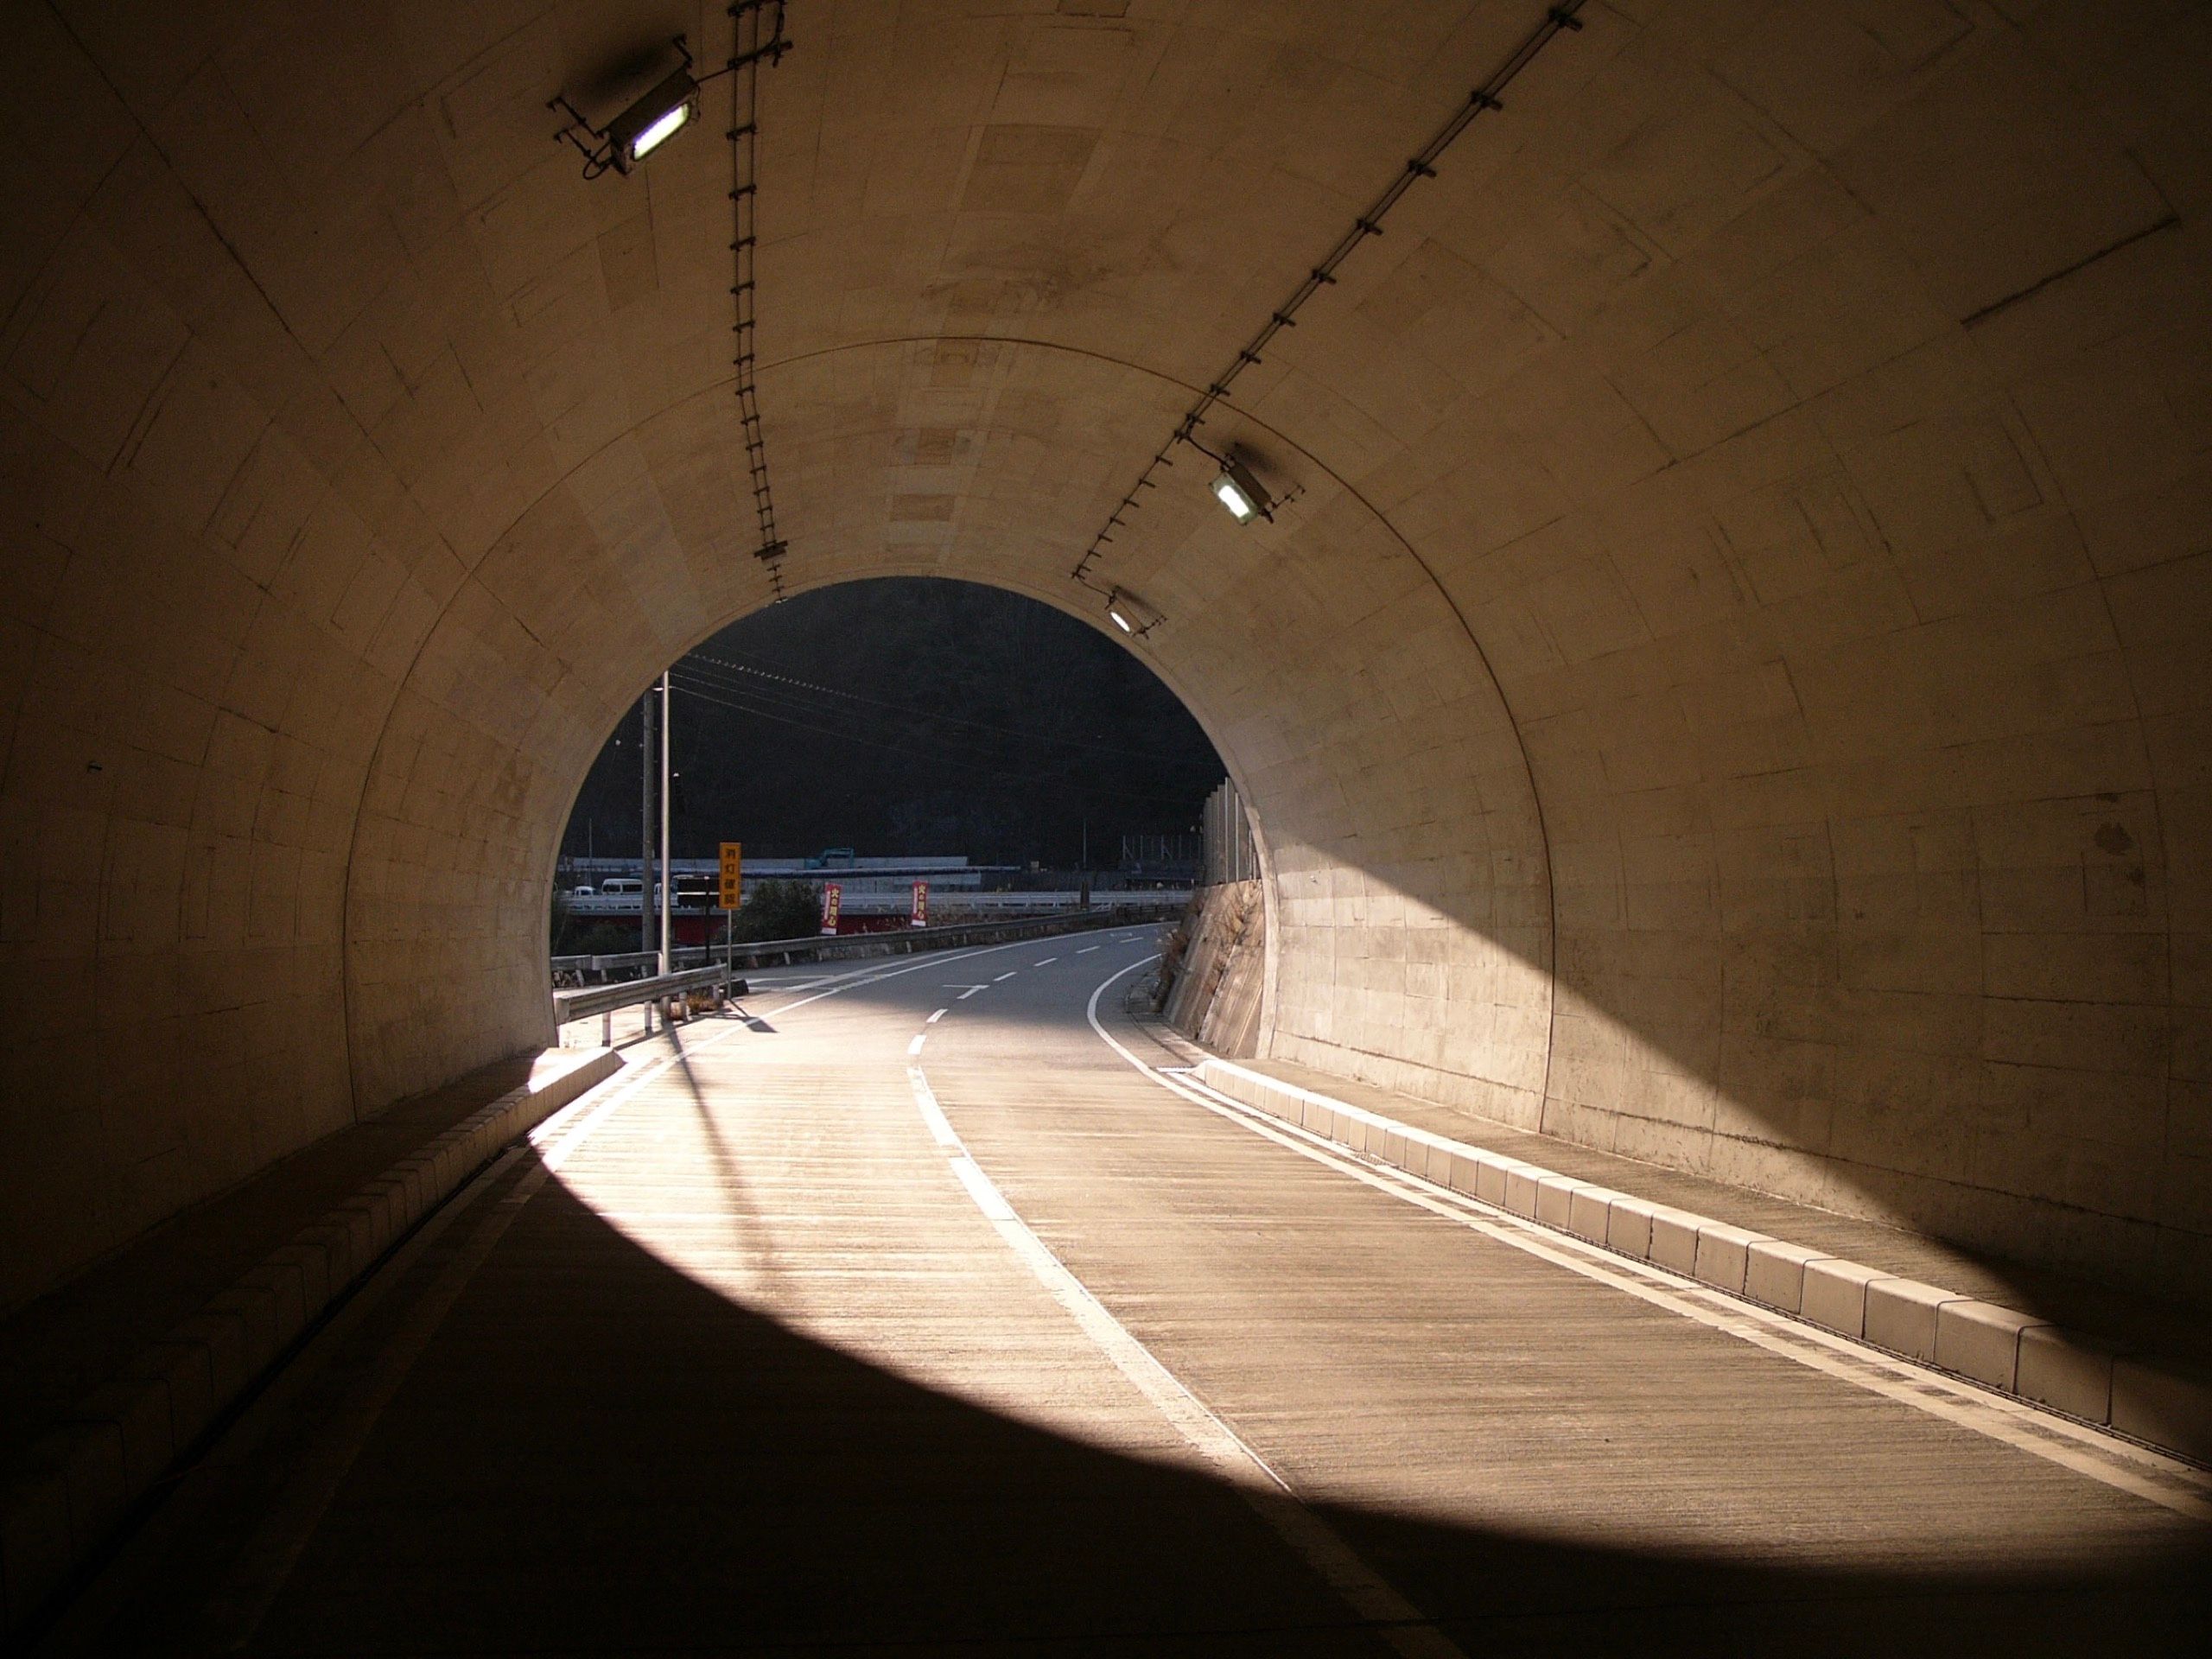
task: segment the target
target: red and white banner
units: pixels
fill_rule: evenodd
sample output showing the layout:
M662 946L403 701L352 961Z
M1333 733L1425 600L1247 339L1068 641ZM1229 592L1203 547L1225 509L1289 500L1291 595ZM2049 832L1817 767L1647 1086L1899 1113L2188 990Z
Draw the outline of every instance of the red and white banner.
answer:
M824 935L837 934L842 899L842 885L836 883L824 883L822 891L822 918L821 932Z
M918 880L912 883L912 897L909 924L916 928L927 926L928 885L927 880Z

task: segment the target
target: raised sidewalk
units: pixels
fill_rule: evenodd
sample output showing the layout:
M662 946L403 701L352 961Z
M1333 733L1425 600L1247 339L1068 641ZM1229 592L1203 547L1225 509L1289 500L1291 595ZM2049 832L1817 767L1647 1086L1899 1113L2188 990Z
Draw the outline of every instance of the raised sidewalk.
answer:
M0 1630L15 1630L93 1556L134 1504L196 1449L265 1372L406 1233L508 1144L620 1068L614 1051L554 1051L491 1066L318 1141L235 1188L176 1216L85 1274L0 1321Z
M1205 1058L1197 1074L1217 1092L1508 1211L1820 1325L2201 1463L2212 1463L2212 1341L2190 1311L1991 1262L1935 1240L1471 1116L1451 1109L1285 1062Z

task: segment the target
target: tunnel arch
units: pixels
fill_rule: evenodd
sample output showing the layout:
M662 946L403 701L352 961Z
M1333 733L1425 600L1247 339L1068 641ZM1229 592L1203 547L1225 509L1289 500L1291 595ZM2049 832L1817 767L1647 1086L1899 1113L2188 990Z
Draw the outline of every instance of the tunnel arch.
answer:
M1342 830L1318 821L1350 811L1373 841L1376 814L1350 804L1360 791L1395 801L1424 790L1455 820L1463 844L1412 847L1405 868L1465 866L1426 883L1368 871L1383 907L1423 906L1439 925L1479 923L1492 934L1476 952L1432 951L1433 998L1457 1010L1440 1023L1461 1027L1446 1064L1442 1029L1425 1067L1447 1096L1533 1127L1541 1118L1548 945L1541 826L1516 735L1473 639L1446 594L1389 521L1281 434L1255 423L1253 434L1308 480L1270 538L1220 534L1198 479L1177 511L1237 556L1185 586L1170 567L1122 577L1166 613L1135 651L1198 719L1252 809L1270 870L1271 957L1300 963L1298 943L1334 927L1312 913L1361 895L1337 892ZM469 968L426 976L420 965L455 944L452 935L403 932L407 880L388 880L373 860L353 862L347 937L388 944L399 973L349 979L348 1017L358 1095L390 1099L442 1081L461 1055L478 1064L544 1038L547 1017L540 965L517 950L510 928L461 931L465 950L496 943L469 995L450 995ZM560 831L591 760L645 684L685 652L769 601L760 570L738 564L726 575L738 609L697 609L671 651L655 639L594 661L594 696L565 735L556 773L531 795L533 817L514 842L536 866L528 885L498 873L517 927L542 921ZM791 580L790 593L881 575L936 575L984 582L1046 604L1127 645L1104 624L1103 596L1065 578L1080 545L1042 541L1017 526L975 554L961 541L918 558L879 549ZM1191 386L1098 357L1028 341L957 337L859 342L798 365L819 370L831 359L1016 348L1065 372L1143 379L1163 406L1189 397ZM1311 746L1280 715L1293 700L1279 670L1286 661L1317 662L1334 652L1342 660L1341 688L1328 692L1340 772L1316 785ZM1338 993L1376 994L1359 963L1327 955L1307 974L1270 974L1271 992L1302 1002L1312 1039L1333 1050ZM402 802L421 795L394 773L423 752L421 730L410 721L387 733L365 791ZM604 449L581 464L508 528L493 548L550 544L532 516L568 511L563 493L606 463ZM1283 584L1273 609L1256 618L1248 607L1225 631L1209 595L1270 569ZM1501 853L1527 886L1516 922L1489 908L1486 861ZM1457 711L1446 726L1408 750L1402 734L1409 714L1443 707L1433 680L1446 685ZM520 595L537 585L532 571L504 594L533 640L557 633ZM832 447L889 444L905 429L891 420L836 431ZM355 832L368 841L435 829L367 812ZM1358 709L1362 683L1395 671L1405 683L1395 700ZM640 426L691 419L727 389L715 385ZM1382 631L1426 641L1422 659L1392 665ZM504 768L474 766L467 774L481 795L495 796L512 784ZM616 551L607 568L562 584L594 588L626 579ZM422 650L435 677L453 649L433 627ZM1018 430L970 428L979 447L1019 440ZM1492 1006L1503 985L1516 1030L1503 1034ZM761 376L772 400L789 365L768 363ZM453 1038L423 1041L429 1020L450 1020ZM1135 400L1077 389L1088 400L1111 406ZM464 605L449 626L467 632L474 614ZM1503 826L1497 848L1481 839L1488 823ZM468 914L476 904L465 899L435 912ZM1454 968L1467 980L1452 995L1443 982ZM494 699L521 715L528 698Z
M1160 493L1104 569L1169 614L1154 654L1268 817L1281 958L1272 1052L1623 1151L2202 1301L2212 1276L2212 808L2202 662L2212 499L2205 10L1726 3L1588 8L1239 391L1235 416L1309 486L1282 526L1236 534L1198 491ZM23 1015L4 1055L9 1305L185 1205L424 1084L528 1039L552 801L634 683L766 591L740 514L726 396L725 156L674 145L635 178L587 187L547 138L543 99L640 40L715 26L716 8L617 3L523 16L65 4L29 11L10 60L0 467L5 484L0 953ZM772 466L798 584L864 574L960 574L1079 608L1063 571L1224 357L1531 19L1532 7L1489 1L1425 14L942 17L794 8L798 50L764 82L761 363Z

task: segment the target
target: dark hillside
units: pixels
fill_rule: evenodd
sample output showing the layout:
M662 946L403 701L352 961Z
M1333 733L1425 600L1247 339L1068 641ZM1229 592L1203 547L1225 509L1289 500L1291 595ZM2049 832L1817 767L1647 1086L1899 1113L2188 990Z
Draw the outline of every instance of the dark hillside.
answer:
M726 836L769 857L851 845L864 853L965 853L979 861L1074 865L1088 824L1091 861L1111 864L1122 834L1189 832L1222 770L1210 743L1177 699L1133 654L1080 622L1020 596L964 582L888 578L841 586L797 597L728 628L675 666L676 854L702 856ZM591 770L569 828L566 851L627 852L639 840L639 721L633 711Z

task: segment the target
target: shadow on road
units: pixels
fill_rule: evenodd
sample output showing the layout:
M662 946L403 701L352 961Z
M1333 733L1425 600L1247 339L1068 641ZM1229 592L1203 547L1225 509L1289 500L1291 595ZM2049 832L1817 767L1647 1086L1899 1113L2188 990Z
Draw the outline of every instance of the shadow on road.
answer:
M728 1302L630 1243L556 1182L548 1182L474 1277L365 1442L249 1650L292 1654L507 1652L1281 1655L1390 1652L1389 1630L1361 1623L1229 1486L1202 1474L1084 1445L898 1377ZM1472 1656L1693 1651L1721 1654L2198 1653L2205 1625L2209 1562L2170 1516L2115 1497L2101 1535L2069 1561L1986 1559L1972 1566L1891 1551L1876 1563L1844 1559L1866 1543L1821 1539L1819 1517L1779 1515L1764 1558L1713 1559L1635 1547L1636 1517L1609 1516L1610 1541L1541 1539L1353 1508L1324 1508L1331 1524ZM106 1651L179 1651L203 1644L200 1583L183 1566L107 1631Z

